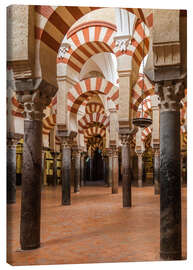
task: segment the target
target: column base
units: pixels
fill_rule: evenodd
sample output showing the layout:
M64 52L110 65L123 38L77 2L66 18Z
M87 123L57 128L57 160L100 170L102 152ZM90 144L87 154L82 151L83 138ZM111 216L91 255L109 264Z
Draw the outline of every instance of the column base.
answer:
M143 187L142 181L138 181L138 187Z
M169 261L172 260L170 261L175 260L182 260L181 252L179 253L168 253L160 252L160 258L161 260L165 260Z
M155 195L160 195L160 189L156 189L155 187L154 192Z
M40 243L37 244L32 246L26 246L28 247L21 246L21 252L23 249L23 251L27 250L31 250L35 249L40 248Z
M69 202L62 202L62 205L71 205L71 204L70 200Z
M14 200L7 200L7 204L12 204L16 203L16 199L12 199Z
M131 208L133 206L130 204L123 204L123 208Z

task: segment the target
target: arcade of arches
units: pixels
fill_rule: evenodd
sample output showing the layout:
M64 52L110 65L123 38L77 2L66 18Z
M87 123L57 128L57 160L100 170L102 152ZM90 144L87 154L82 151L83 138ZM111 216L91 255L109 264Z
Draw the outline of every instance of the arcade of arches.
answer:
M187 133L186 38L186 10L157 10L149 9L46 6L17 6L7 7L8 30L7 81L7 178L8 235L8 262L12 264L45 264L58 262L44 257L40 261L33 259L45 250L54 247L60 251L61 257L60 263L68 263L68 250L59 250L66 241L72 246L74 240L77 250L83 248L83 253L94 253L91 239L88 246L79 246L74 238L86 238L87 231L76 234L75 220L85 226L90 217L83 218L86 206L94 217L95 210L101 217L99 236L107 231L105 224L109 221L109 228L113 227L115 235L123 235L122 227L114 226L114 218L134 229L129 232L131 239L127 237L127 231L124 230L125 245L115 241L107 248L113 251L113 243L117 244L119 258L112 253L104 261L121 261L120 253L125 252L125 261L145 260L143 252L138 245L146 246L147 238L151 239L151 234L147 228L152 229L153 241L158 244L150 250L152 257L148 260L173 260L186 258L186 210L186 187ZM67 219L59 233L60 239L54 239L54 234L60 226L59 222L49 230L49 218L58 217L59 213ZM89 262L89 257L84 261L80 255L77 260L75 247L71 252L72 263ZM147 217L141 220L141 232L134 226L135 220L140 220L140 215ZM130 244L133 250L138 249L138 253L131 258L126 252L130 252ZM46 231L48 239L53 236L48 248L44 236ZM69 231L69 227L74 228L67 240L63 236ZM91 225L87 224L97 233L97 222ZM114 208L119 214L110 220ZM93 262L98 262L101 255L93 257ZM109 241L104 236L102 245ZM22 258L27 257L26 263ZM20 252L16 252L20 246Z

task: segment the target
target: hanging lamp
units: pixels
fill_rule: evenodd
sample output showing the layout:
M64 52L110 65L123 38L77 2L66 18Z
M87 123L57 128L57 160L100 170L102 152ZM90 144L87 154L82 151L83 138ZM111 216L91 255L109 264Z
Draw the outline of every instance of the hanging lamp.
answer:
M144 117L143 104L143 100L142 103L142 107L141 116L133 119L132 123L136 126L141 128L145 128L152 124L152 119L150 118L146 118ZM142 61L143 67L143 77L142 94L142 98L144 94L144 48L145 38L144 40L145 36L145 25L144 23L143 42L143 63Z

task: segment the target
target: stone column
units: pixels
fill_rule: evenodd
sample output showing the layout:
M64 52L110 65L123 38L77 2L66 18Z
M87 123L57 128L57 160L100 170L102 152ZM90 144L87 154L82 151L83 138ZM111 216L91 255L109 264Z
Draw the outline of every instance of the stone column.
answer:
M119 178L118 157L118 148L116 147L112 147L112 194L114 194L118 193L118 182Z
M107 152L108 158L108 186L111 187L112 187L112 178L113 174L112 169L112 149L108 148Z
M57 153L55 152L50 153L52 154L53 158L53 176L52 185L55 186L57 185Z
M155 90L159 95L161 100L160 115L160 257L165 260L174 260L181 259L182 254L181 239L181 195L180 162L180 101L184 94L184 84L179 80L177 81L165 81L155 84Z
M71 145L69 139L63 137L62 140L61 146L62 158L62 162L61 167L62 165L61 171L62 169L61 174L62 192L62 205L70 205L71 203Z
M42 149L42 186L47 185L46 180L46 151Z
M120 126L119 131L121 141L122 145L122 149L121 153L122 155L122 183L123 203L123 207L130 207L132 206L131 189L131 184L130 165L130 147L129 145L133 135L135 134L137 130L136 128L132 129L131 129L127 127Z
M81 172L80 173L80 185L83 186L84 186L84 180L85 182L84 177L85 173L84 175L85 169L85 155L83 152L81 155L81 159L80 164L81 162L80 168Z
M185 151L183 150L181 151L180 160L181 174L181 184L182 186L185 182L183 170L183 163L185 156Z
M159 103L159 99L158 95L153 95L149 98L151 98L152 118L152 135L151 144L153 151L154 156L153 161L153 168L154 188L154 193L156 194L160 194L160 183L159 185L160 179L160 149L159 151L160 145L160 120Z
M74 170L74 193L79 193L80 189L80 150L76 147L73 148L73 153L75 161Z
M105 172L105 182L106 186L110 187L108 186L110 186L109 183L109 159L107 155L105 157L105 169L106 167Z
M16 201L16 149L17 139L16 139L13 134L12 136L8 135L7 142L7 203L10 204L15 203Z
M129 176L129 142L128 135L121 135L122 151L121 150L122 158L122 185L123 203L123 207L131 207L132 202L131 201L131 180Z
M38 248L40 245L40 224L41 196L41 188L42 176L41 172L42 152L42 126L43 110L47 104L48 105L50 101L46 96L43 101L43 95L40 95L40 91L38 90L31 94L26 94L22 97L22 101L24 104L25 117L24 122L24 135L23 158L22 188L21 205L21 214L20 237L21 249L25 250Z
M106 150L105 153L103 155L103 170L105 186L109 186L108 181L108 166L109 168L108 163L108 158L106 154Z
M154 148L154 152L153 165L153 170L154 186L154 193L156 194L160 194L160 152L159 148Z
M143 173L143 152L141 151L137 151L138 161L138 187L142 187L143 185L142 179Z

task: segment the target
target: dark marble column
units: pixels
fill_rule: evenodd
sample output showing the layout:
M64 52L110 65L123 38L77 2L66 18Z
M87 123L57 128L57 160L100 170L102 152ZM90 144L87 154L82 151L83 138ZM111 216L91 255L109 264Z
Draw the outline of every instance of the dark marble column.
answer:
M41 199L41 185L42 179L41 175L42 145L42 120L41 115L34 115L32 110L32 115L24 120L24 136L23 159L22 187L21 210L21 216L20 237L21 249L25 250L37 248L40 246L40 221Z
M81 155L81 162L80 160L81 163L80 168L81 166L80 170L81 169L80 177L81 181L80 179L80 185L83 186L84 186L84 175L85 165L84 167L85 163L85 155L83 152Z
M16 145L17 141L13 136L7 138L7 203L10 204L15 203L16 201Z
M46 154L45 150L42 150L42 163L41 161L42 168L42 172L41 170L42 174L42 189L45 184L44 180L45 176L45 172L46 168L45 169L46 159Z
M52 185L55 186L57 185L57 153L55 152L50 153L52 154L53 158L53 176Z
M74 173L74 193L78 193L80 190L80 150L76 148L74 148L73 150L74 160L75 158Z
M21 249L26 250L38 248L40 245L40 228L41 206L41 194L42 172L41 173L42 165L42 120L44 115L43 110L50 102L52 99L39 90L26 90L24 95L22 91L18 90L17 94L18 94L20 102L24 104L24 133L23 156L22 184L21 205L20 241ZM23 86L22 81L21 85L19 82L17 86Z
M180 158L181 174L181 184L182 186L186 183L185 178L184 172L183 167L184 169L184 162L186 154L184 149L183 151L182 149L181 153Z
M154 194L160 194L160 152L159 148L154 148L154 152L153 165L153 170L154 186Z
M108 186L111 187L112 187L112 178L113 174L112 169L112 149L108 148L107 150L108 160Z
M143 152L139 151L137 151L138 161L138 187L142 187L143 185L142 176L143 178Z
M103 156L103 170L104 178L105 186L109 186L108 179L108 166L109 168L108 163L108 157L106 156L106 152Z
M130 165L130 142L132 138L132 136L136 133L137 129L136 128L134 129L120 127L119 130L119 135L121 140L122 146L121 150L122 158L121 157L122 163L122 191L123 197L122 195L123 201L123 207L131 207L132 205L132 201L131 184Z
M119 167L118 158L118 148L114 147L112 149L112 192L113 194L117 194L118 192L118 187L119 173L119 169L118 165Z
M166 260L174 260L181 259L182 254L181 239L181 195L180 162L180 101L184 94L184 84L180 81L163 81L165 82L155 84L155 90L159 95L161 100L160 113L160 258Z
M62 166L61 170L61 174L62 192L62 205L70 205L71 203L71 146L68 140L67 139L63 139L61 146L62 158L62 162L61 166Z
M131 194L131 180L129 176L129 140L128 142L127 138L123 138L123 136L121 137L122 147L122 182L123 206L124 207L131 207L132 203Z

